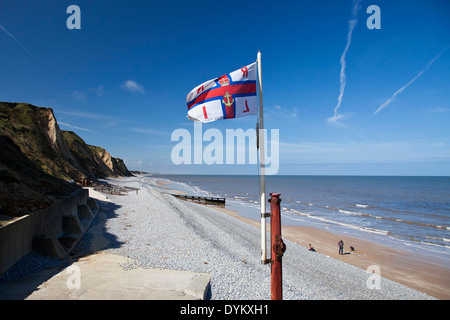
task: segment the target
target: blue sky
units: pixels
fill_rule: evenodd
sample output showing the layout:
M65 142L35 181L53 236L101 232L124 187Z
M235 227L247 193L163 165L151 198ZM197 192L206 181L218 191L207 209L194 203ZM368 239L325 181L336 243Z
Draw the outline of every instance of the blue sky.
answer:
M170 140L174 129L184 128L193 132L193 123L187 119L186 94L203 82L255 62L258 49L262 54L262 66L265 128L279 130L279 174L420 175L450 175L450 6L448 0L408 1L361 0L356 11L354 1L216 1L35 1L1 0L0 8L0 100L29 103L52 108L62 130L74 130L89 144L102 146L114 156L124 159L129 169L166 173L184 173L257 174L257 165L174 165L171 161L171 150L177 143ZM206 123L202 128L235 129L255 128L256 116ZM66 25L68 5L77 4L81 10L81 30L69 30ZM369 29L365 24L371 13L365 12L370 5L377 5L381 11L381 29Z

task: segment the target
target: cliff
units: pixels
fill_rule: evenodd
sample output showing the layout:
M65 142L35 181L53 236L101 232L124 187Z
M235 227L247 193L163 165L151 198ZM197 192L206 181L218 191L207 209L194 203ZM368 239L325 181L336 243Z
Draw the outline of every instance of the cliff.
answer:
M129 176L133 175L129 172L122 159L115 158L103 148L86 144L78 135L71 131L62 131L62 137L63 137L76 160L79 164L79 170L84 173L85 177L91 180L95 180L98 178L125 176Z
M123 161L113 157L103 148L89 145L73 132L60 130L52 109L39 107L24 103L16 103L0 102L0 214L11 216L18 216L39 210L52 204L59 199L73 192L79 186L68 181L78 181L85 179L95 181L100 178L123 176L131 176Z

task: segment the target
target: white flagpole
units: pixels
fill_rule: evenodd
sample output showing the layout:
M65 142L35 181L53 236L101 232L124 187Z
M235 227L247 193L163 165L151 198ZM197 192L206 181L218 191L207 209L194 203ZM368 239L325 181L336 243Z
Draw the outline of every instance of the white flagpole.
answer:
M259 130L258 134L259 136L259 149L260 171L260 193L261 233L261 264L267 264L266 245L266 201L265 178L265 152L264 133L263 110L262 78L261 71L261 54L258 50L257 58L257 62L259 98Z

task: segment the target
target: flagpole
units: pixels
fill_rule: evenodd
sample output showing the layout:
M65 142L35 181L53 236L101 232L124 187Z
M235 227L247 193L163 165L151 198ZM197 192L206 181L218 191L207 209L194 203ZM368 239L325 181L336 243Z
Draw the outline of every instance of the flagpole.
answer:
M266 252L266 201L265 178L265 153L264 132L263 109L262 79L261 68L261 54L258 50L257 58L257 62L259 98L259 130L258 134L259 138L259 150L260 172L260 202L261 224L261 264L267 264L268 262Z

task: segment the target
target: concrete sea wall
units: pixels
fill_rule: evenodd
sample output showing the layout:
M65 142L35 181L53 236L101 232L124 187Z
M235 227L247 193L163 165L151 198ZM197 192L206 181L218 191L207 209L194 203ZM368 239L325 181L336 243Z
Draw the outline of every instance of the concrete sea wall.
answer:
M65 258L76 245L89 227L99 210L98 206L94 199L89 198L89 189L81 189L50 207L25 216L6 225L0 228L0 274L4 273L18 261L33 250L45 255L50 255Z

